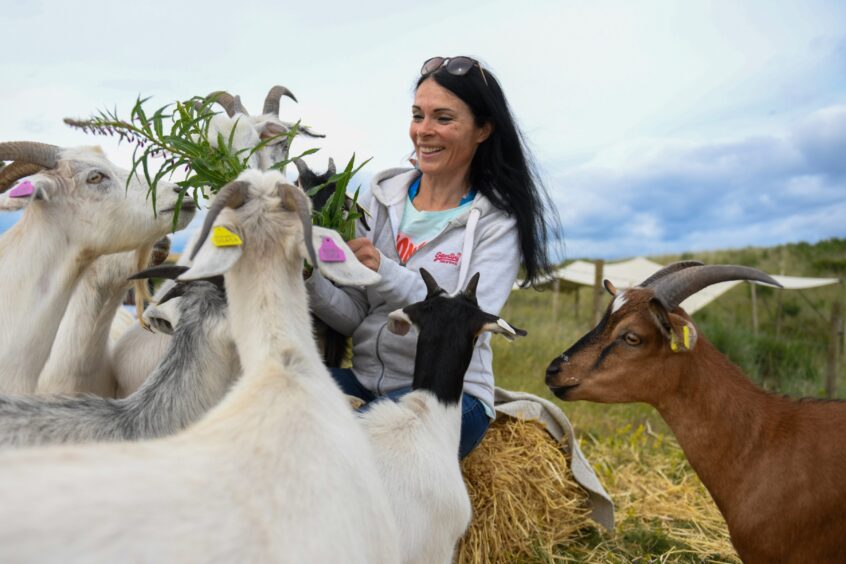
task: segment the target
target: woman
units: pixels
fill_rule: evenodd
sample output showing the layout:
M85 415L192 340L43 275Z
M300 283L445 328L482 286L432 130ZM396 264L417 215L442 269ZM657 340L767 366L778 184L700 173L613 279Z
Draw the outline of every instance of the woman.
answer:
M424 63L416 88L409 134L415 150L415 169L390 169L377 175L360 203L371 212L371 230L349 243L358 260L381 275L381 283L366 289L338 289L316 272L308 281L313 311L328 324L353 339L353 369L332 369L333 376L345 392L369 402L384 396L396 397L410 390L416 345L416 335L397 336L385 329L389 312L425 298L426 287L418 272L424 266L447 291L462 289L475 272L482 273L476 295L481 309L497 315L507 299L522 261L528 284L550 268L546 247L548 226L558 224L541 184L536 178L502 90L494 76L474 59L433 57ZM493 416L494 383L489 333L478 339L473 359L465 377L460 456L465 457L480 442Z

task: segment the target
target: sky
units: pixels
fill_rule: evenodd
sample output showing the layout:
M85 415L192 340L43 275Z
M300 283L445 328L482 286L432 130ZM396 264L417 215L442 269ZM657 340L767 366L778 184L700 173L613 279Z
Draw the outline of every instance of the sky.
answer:
M842 1L542 1L461 1L287 2L149 1L142 4L117 0L0 0L0 39L5 55L0 61L0 140L33 140L64 146L101 144L114 162L129 167L130 148L65 127L63 117L83 118L105 108L126 116L138 96L151 96L150 108L222 89L241 95L246 107L257 113L270 86L281 83L295 93L300 103L282 100L281 119L303 122L328 136L318 143L294 142L294 152L316 146L321 150L306 160L321 171L330 155L337 163L372 158L356 180L363 184L380 169L406 165L411 148L408 132L414 84L422 62L432 56L472 55L500 80L564 228L563 255L554 258L615 258L778 244L846 236L846 9ZM15 214L0 215L0 227L14 222Z

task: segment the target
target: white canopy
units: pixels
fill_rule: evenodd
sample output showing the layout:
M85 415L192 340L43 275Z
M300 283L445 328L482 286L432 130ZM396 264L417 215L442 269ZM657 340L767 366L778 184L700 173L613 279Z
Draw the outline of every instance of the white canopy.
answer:
M618 288L635 287L664 266L642 257L637 257L629 260L613 263L605 263L602 277L609 280ZM581 285L593 286L595 279L595 264L587 261L578 260L555 271L549 280L558 279ZM731 281L710 285L683 301L681 306L691 315L741 282L740 281ZM773 276L785 289L794 290L814 288L839 283L838 278L810 278L790 276Z

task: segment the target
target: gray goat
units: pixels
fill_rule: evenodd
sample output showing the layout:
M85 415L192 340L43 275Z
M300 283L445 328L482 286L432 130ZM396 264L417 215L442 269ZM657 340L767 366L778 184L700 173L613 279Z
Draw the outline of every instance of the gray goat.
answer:
M165 436L177 432L197 420L221 399L240 372L240 362L229 327L226 299L222 285L204 281L179 283L171 294L180 296L180 317L162 361L139 389L128 398L112 399L93 396L0 396L0 448L49 444L131 440ZM161 276L161 270L149 269L145 272L156 271ZM177 267L177 275L186 268Z

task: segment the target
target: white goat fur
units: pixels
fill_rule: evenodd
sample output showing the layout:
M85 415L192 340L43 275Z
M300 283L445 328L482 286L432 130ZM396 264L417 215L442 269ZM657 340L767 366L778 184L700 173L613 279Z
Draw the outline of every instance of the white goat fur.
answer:
M456 543L467 529L472 515L471 505L458 462L458 455L462 414L461 403L445 406L430 392L423 390L409 393L396 402L382 401L376 403L359 418L372 444L383 484L397 517L402 563L437 564L450 564Z
M174 437L141 443L34 449L4 453L0 458L0 561L111 562L115 561L222 562L398 562L395 522L374 466L370 445L341 393L322 364L311 334L306 292L302 278L303 234L297 214L281 210L275 186L285 181L280 173L247 172L240 177L251 182L248 201L238 210L224 209L216 222L238 233L245 243L242 247L219 249L207 241L183 278L206 276L220 254L240 256L225 274L231 324L245 373L225 399L197 424ZM348 246L346 269L354 265Z
M131 250L152 243L170 231L173 216L165 211L177 204L176 186L166 182L159 183L157 203L159 213L156 217L147 198L148 186L134 178L126 189L127 172L113 165L97 147L63 149L56 168L29 177L39 198L27 205L20 220L0 238L0 293L7 297L0 304L0 385L0 391L7 393L31 393L36 389L37 379L44 365L72 293L84 269L101 255ZM96 173L102 174L100 182L87 183ZM181 215L184 221L190 219L191 213L186 210Z
M72 296L61 322L47 361L38 379L36 394L67 394L90 393L104 397L114 397L117 385L111 362L111 334L115 325L124 319L116 317L130 284L127 277L147 265L149 248L133 251L100 257L87 268Z

